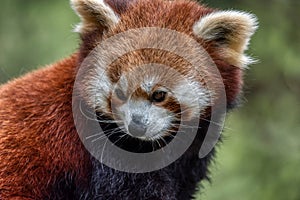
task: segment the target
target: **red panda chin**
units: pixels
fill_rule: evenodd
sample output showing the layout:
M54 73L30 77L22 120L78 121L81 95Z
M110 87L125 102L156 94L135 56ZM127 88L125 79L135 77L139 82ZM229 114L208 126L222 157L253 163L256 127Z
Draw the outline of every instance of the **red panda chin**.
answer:
M134 136L130 133L123 129L121 124L115 123L111 123L111 122L115 121L111 118L106 116L101 113L97 112L97 118L99 122L99 124L102 128L105 135L113 144L124 150L135 153L147 153L155 151L160 149L164 147L169 144L176 135L176 131L171 132L167 134L161 134L165 136L163 136L155 138L138 137ZM110 122L110 123L106 123L106 122Z

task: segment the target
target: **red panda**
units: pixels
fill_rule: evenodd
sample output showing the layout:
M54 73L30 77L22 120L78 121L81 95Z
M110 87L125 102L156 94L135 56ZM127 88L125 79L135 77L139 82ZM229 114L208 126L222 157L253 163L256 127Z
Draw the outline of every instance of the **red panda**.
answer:
M251 61L244 53L251 37L257 28L257 20L254 15L238 11L224 11L212 9L188 0L165 1L161 0L139 0L133 1L105 0L71 0L71 5L81 19L81 24L76 27L76 31L80 34L82 42L78 51L64 60L35 71L2 85L0 91L0 199L28 200L33 199L152 199L160 200L192 199L201 180L208 179L209 164L214 154L214 148L200 159L198 155L212 121L212 107L221 103L213 98L219 96L218 78L209 68L217 67L226 96L226 111L235 106L242 91L244 70ZM187 129L196 129L196 134L187 150L178 158L162 168L135 173L114 168L99 160L90 150L80 136L81 127L87 127L88 116L73 112L79 101L96 115L95 121L102 129L106 140L126 151L138 154L153 152L165 148L177 137L181 121L198 121L197 127L186 125ZM119 51L133 46L137 44L145 47L126 52L108 65L103 65L110 56L118 55ZM207 54L200 54L186 41L180 41L182 35L189 38L203 48ZM104 52L97 47L118 34L120 43L107 43L112 46L104 46ZM104 151L106 141L100 155L111 159L118 163L111 151ZM175 36L166 37L162 32L151 32L156 29L176 32ZM104 139L84 129L83 134L89 134L95 141ZM174 152L162 152L160 159L167 160ZM159 49L147 48L150 43L163 47ZM184 132L181 140L191 137L188 132ZM214 66L205 65L207 60L213 60ZM187 59L173 52L183 52ZM165 44L170 45L169 51L164 49ZM155 164L156 159L145 165ZM192 62L197 64L197 70Z

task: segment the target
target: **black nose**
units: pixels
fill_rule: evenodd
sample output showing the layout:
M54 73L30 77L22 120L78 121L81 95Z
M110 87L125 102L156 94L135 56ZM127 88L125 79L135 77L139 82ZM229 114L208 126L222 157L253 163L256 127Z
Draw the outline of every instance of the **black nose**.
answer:
M144 136L147 130L146 126L139 122L140 123L137 123L132 120L129 125L128 128L129 131L132 136L136 137L140 137Z
M131 116L132 122L133 122L138 125L144 125L144 123L142 121L142 116L138 115L133 115Z

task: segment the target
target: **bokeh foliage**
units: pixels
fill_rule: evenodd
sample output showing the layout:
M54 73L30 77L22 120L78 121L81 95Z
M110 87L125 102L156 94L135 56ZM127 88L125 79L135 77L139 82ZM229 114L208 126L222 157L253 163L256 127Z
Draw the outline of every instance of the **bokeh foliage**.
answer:
M246 80L245 103L243 107L230 115L227 126L230 130L225 130L225 142L219 149L218 157L213 172L213 181L211 185L207 184L203 197L208 200L230 199L248 200L252 199L273 200L300 200L300 78L300 6L300 2L295 0L278 0L262 1L256 0L248 1L228 0L220 2L206 0L208 4L223 8L231 8L249 11L257 15L260 23L260 28L253 38L250 48L249 53L259 60L258 64L251 66L247 73Z
M260 28L253 38L249 52L255 58L259 59L259 63L250 67L245 76L246 80L244 105L239 109L229 115L224 134L225 140L218 150L216 162L212 166L212 183L204 183L205 188L202 193L197 195L197 199L216 200L230 200L234 199L243 200L257 199L268 200L300 200L300 194L300 54L300 2L296 0L272 0L268 1L254 0L249 1L227 0L203 0L207 5L220 8L246 10L258 15ZM69 6L68 0L53 0L49 1L41 0L2 0L0 10L0 84L31 70L53 62L70 54L76 50L79 40L77 35L71 32L72 26L77 23L78 19Z

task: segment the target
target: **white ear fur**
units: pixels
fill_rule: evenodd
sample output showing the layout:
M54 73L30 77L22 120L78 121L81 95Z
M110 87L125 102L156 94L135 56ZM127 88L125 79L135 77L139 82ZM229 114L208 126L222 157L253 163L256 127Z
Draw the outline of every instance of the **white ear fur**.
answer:
M100 25L105 26L103 27L109 28L113 26L119 22L119 18L117 15L110 6L106 4L103 0L71 0L71 5L72 7L81 19L81 23L75 28L75 31L81 33L85 33L93 30Z
M241 67L245 66L253 61L250 58L244 55L244 51L247 50L248 45L251 37L257 29L258 25L257 19L255 15L243 12L237 11L217 11L203 17L197 22L194 24L193 31L196 36L201 38L207 41L213 41L220 47L220 51L225 59L231 64Z

